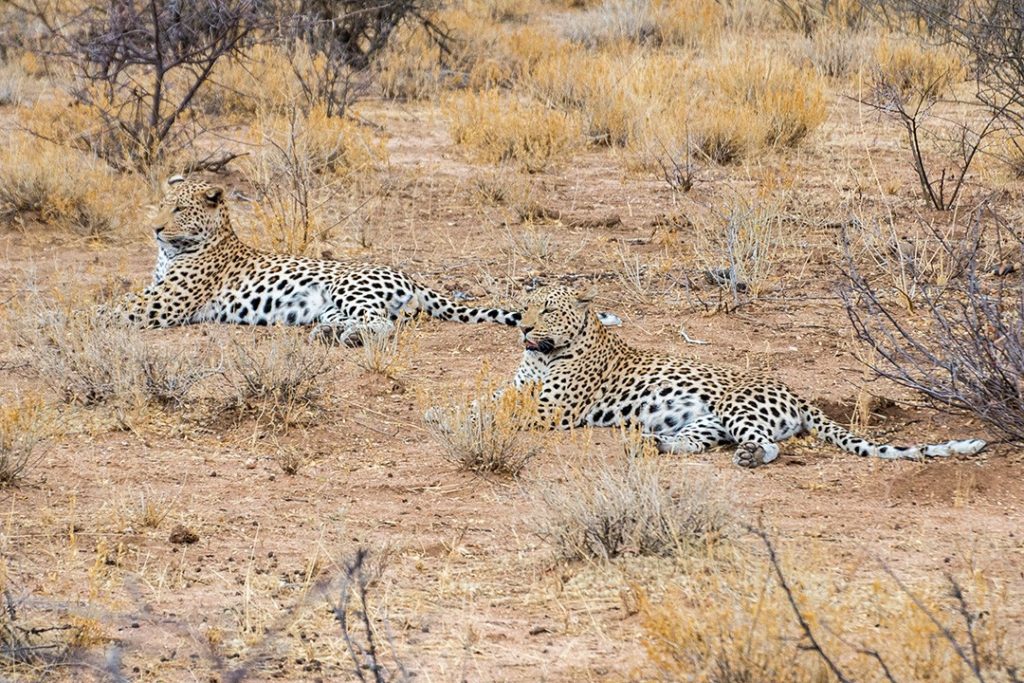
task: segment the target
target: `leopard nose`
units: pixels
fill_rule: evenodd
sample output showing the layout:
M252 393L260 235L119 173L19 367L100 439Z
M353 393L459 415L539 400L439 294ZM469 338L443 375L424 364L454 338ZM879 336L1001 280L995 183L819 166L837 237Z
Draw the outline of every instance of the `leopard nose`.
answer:
M523 334L525 335L530 333L534 328L533 326L522 326L521 324L520 328Z

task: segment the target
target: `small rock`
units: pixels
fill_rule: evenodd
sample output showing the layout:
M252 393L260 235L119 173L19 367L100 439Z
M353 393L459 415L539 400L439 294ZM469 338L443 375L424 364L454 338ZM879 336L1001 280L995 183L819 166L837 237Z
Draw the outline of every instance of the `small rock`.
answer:
M249 458L244 461L244 467L251 470L256 468L256 462L255 458Z

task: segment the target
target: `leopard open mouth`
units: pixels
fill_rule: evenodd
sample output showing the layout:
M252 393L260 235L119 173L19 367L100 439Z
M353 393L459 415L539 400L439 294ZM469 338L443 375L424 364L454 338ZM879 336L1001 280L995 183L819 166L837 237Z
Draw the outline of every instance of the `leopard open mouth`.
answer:
M530 339L524 339L524 346L527 350L538 351L542 353L549 353L554 350L554 343L548 339L544 339L538 342Z

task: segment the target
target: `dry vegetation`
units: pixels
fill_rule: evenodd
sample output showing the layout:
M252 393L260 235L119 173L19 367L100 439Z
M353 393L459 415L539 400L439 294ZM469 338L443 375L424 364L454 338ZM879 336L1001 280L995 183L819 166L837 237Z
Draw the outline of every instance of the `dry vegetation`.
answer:
M964 681L1020 683L1024 672L1022 413L1024 78L998 50L1008 36L972 34L903 0L455 0L435 5L393 0L325 21L335 2L209 3L209 15L139 12L141 1L0 4L0 491L0 677L13 680L264 680L415 680ZM536 397L502 388L521 353L512 330L403 320L394 335L364 334L360 348L328 348L303 329L202 327L132 331L96 312L96 304L148 283L155 251L144 208L166 174L200 168L227 189L238 235L263 250L394 265L456 298L512 306L523 289L554 281L597 288L599 309L619 313L629 342L777 375L839 420L880 439L922 441L974 436L1004 440L970 461L877 463L801 440L786 443L778 464L736 473L724 452L662 457L637 436L603 429L541 434L524 428ZM998 14L1006 0L980 0L951 7ZM101 30L107 5L124 8L111 31Z

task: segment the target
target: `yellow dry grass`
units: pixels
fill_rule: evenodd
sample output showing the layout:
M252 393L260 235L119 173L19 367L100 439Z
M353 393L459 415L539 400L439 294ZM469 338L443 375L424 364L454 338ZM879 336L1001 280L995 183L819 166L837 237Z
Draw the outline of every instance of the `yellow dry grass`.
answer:
M903 586L879 568L869 575L838 580L802 554L800 563L782 561L783 573L802 616L822 649L850 680L908 680L952 683L968 680L1005 680L1007 666L1020 665L1019 658L1005 643L1007 622L998 616L1005 606L998 586L978 571L967 576L960 588L972 622L969 634L953 582L924 582ZM770 563L747 558L697 566L657 599L640 587L640 611L646 651L657 670L666 678L704 683L743 681L791 681L795 683L815 683L835 679L828 665L812 648ZM986 678L976 678L962 652Z
M142 185L137 178L115 173L108 165L91 155L44 141L25 133L13 133L0 140L0 215L16 225L28 225L29 218L85 236L109 236L124 227L134 216L135 206L142 196Z
M582 144L582 128L579 116L573 113L557 111L536 103L522 101L517 97L493 89L479 93L466 93L449 97L443 105L453 140L457 144L465 147L475 159L489 163L513 161L532 172L539 171L559 161L568 159Z

